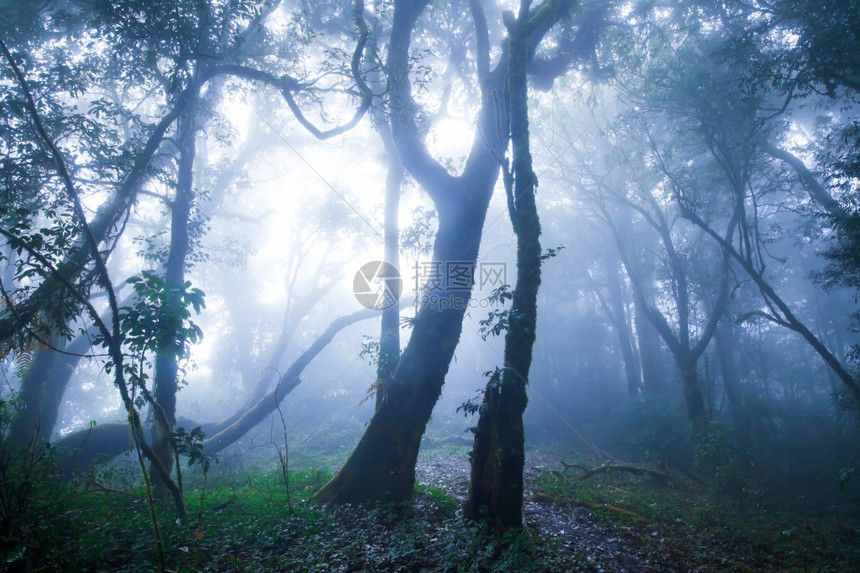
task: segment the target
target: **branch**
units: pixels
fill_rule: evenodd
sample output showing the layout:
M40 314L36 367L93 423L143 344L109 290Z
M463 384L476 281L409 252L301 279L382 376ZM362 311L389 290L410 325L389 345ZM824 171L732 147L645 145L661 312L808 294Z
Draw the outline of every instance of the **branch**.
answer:
M853 394L856 400L860 403L860 385L827 348L800 320L795 317L788 306L755 268L749 260L741 255L735 248L712 229L699 217L687 207L682 206L682 215L695 224L717 241L741 266L755 283L766 300L772 301L783 315L786 325L789 329L799 333L806 340Z
M411 36L417 19L428 3L428 0L397 0L395 4L387 64L388 80L390 91L391 132L399 153L402 164L429 194L437 206L446 202L454 186L455 180L440 163L432 157L420 134L420 130L416 122L417 105L412 97L411 92L409 52L411 44Z
M175 119L187 109L196 94L196 89L193 85L183 92L172 109L168 112L154 128L131 170L120 183L114 195L100 207L89 226L91 235L101 243L119 219L130 207L140 184L146 175L148 164L162 142L165 133ZM48 300L53 296L61 285L50 279L41 283L28 298L17 305L17 316L5 316L0 319L0 340L7 339L20 329L22 325L32 320ZM74 246L58 268L59 272L65 276L74 277L80 273L90 259L92 251L87 240L83 240ZM7 59L17 69L5 44L2 50Z
M613 471L619 471L631 473L638 475L647 475L662 483L669 481L669 475L664 472L645 467L622 464L605 463L599 466L589 469L584 466L577 464L568 464L562 461L562 466L566 469L574 468L581 469L584 473L577 478L578 481L583 481L598 474Z
M309 348L298 357L283 375L281 384L261 398L257 403L246 410L243 415L232 424L205 441L203 445L204 449L210 453L219 451L236 441L273 411L286 395L300 383L300 375L305 368L331 341L338 332L348 326L357 322L378 316L378 312L370 310L361 310L334 320Z
M725 309L728 299L728 281L729 275L730 257L729 253L723 250L723 258L721 268L719 291L718 297L712 309L705 327L695 346L691 350L692 357L696 360L703 354L715 332ZM728 224L724 241L731 242L740 214L736 209Z
M840 220L844 220L848 214L842 207L819 182L800 159L788 151L780 148L768 141L763 136L758 135L752 141L767 154L788 164L795 172L812 200L831 216Z
M480 0L470 0L470 7L476 35L476 61L479 83L483 82L489 73L489 33L485 14Z
M328 139L349 131L359 123L370 107L372 96L364 95L360 104L349 121L342 125L326 130L320 130L307 118L293 97L293 91L304 86L297 80L285 74L279 78L269 73L242 65L236 64L223 64L211 68L212 75L230 75L251 81L260 82L275 88L279 91L300 124L315 137L322 140Z

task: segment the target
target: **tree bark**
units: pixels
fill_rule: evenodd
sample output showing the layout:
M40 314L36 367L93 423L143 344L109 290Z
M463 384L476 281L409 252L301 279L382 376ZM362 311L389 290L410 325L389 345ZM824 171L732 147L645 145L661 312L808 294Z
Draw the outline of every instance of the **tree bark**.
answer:
M193 169L196 150L195 140L196 134L195 106L191 106L190 110L180 119L177 137L179 151L176 195L170 205L171 220L169 253L165 263L164 276L167 300L160 310L162 330L158 335L155 361L153 395L155 401L151 429L152 448L168 475L173 468L174 452L171 435L176 423L176 396L179 382L178 378L179 364L185 350L185 344L181 332L184 321L181 314L183 302L181 294L184 290L186 260L190 247L190 241L188 227L194 195L193 186ZM153 485L157 490L163 489L159 473L152 468L150 472Z
M512 173L506 173L505 182L510 216L517 239L517 281L509 314L509 328L505 339L504 368L491 377L486 388L477 426L471 458L471 486L465 509L466 518L485 521L498 533L522 526L524 443L523 413L528 401L526 390L535 338L537 310L537 295L541 279L541 265L540 224L535 201L537 178L533 171L529 144L528 99L526 73L528 52L527 41L530 33L529 2L523 0L516 23L507 18L509 41L508 83L510 107L510 138L512 143L513 165Z
M676 364L681 381L686 409L695 436L701 436L707 433L709 418L705 405L700 379L697 370L698 359L688 355L676 357Z
M315 501L323 503L357 503L371 500L386 501L401 501L412 497L415 478L415 467L421 438L441 390L448 368L461 333L462 319L468 306L470 291L444 290L428 290L413 325L413 333L387 386L386 398L376 411L359 443L339 473L314 496ZM486 195L473 209L454 214L442 210L434 251L434 262L442 264L449 260L473 266L476 260L482 227L494 178L479 187L461 189L464 194L477 189Z
M397 269L399 266L399 228L398 215L400 199L400 191L404 178L403 167L399 159L387 125L381 125L377 128L383 140L388 160L388 171L385 192L384 249L384 261ZM386 385L393 373L400 356L400 306L396 304L382 311L376 389L376 409L384 402L386 394Z

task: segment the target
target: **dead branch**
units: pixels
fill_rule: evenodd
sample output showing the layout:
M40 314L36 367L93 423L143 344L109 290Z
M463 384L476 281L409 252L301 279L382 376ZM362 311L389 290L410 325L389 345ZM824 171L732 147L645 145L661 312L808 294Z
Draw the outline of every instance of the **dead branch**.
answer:
M662 483L666 483L670 476L664 472L645 467L625 464L609 463L608 462L596 467L590 469L578 464L568 464L563 461L561 463L565 469L576 468L585 472L576 479L579 481L583 481L592 477L598 474L613 471L627 472L637 475L647 475Z

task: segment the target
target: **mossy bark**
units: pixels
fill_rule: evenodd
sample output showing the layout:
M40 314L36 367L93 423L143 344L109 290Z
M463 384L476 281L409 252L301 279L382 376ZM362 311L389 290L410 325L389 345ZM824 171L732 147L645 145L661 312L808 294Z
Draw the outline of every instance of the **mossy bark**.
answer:
M496 371L488 383L480 412L471 459L472 464L470 493L465 508L467 518L485 521L499 532L522 526L524 448L524 430L522 416L528 401L526 389L535 338L537 307L536 303L541 274L540 224L535 201L536 177L533 171L529 143L526 71L529 33L528 2L523 2L517 22L508 21L509 45L508 81L510 109L510 133L513 155L512 183L510 175L505 178L510 215L517 238L517 281L509 314L509 328L505 338L504 368Z

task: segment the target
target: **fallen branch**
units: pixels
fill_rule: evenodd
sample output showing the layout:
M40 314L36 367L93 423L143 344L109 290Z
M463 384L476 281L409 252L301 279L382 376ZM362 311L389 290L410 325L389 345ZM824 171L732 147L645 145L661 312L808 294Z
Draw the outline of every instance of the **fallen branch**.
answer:
M583 470L583 474L576 479L580 482L590 478L595 475L612 471L616 471L632 473L638 475L647 475L664 484L669 479L669 475L664 472L645 467L623 464L605 463L594 468L589 469L584 466L577 464L568 464L563 461L560 463L567 469L574 468Z

